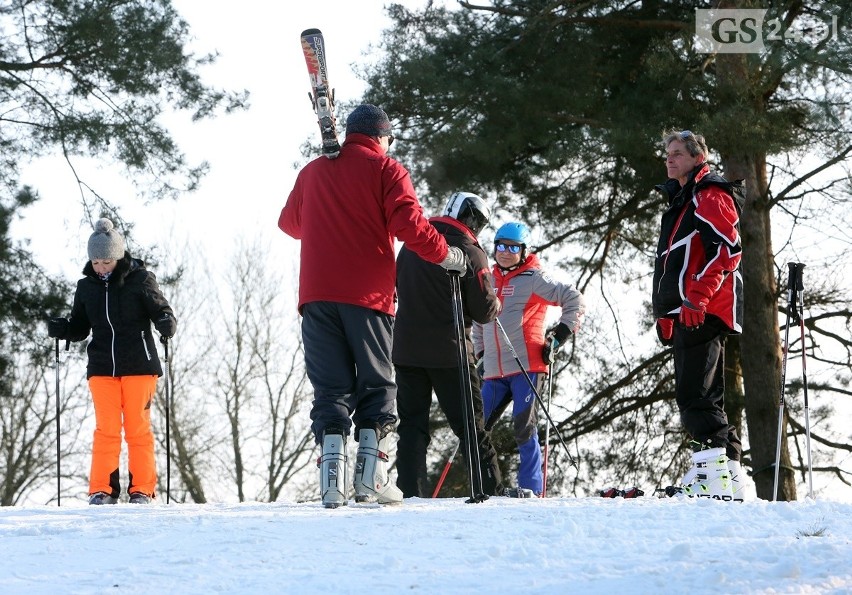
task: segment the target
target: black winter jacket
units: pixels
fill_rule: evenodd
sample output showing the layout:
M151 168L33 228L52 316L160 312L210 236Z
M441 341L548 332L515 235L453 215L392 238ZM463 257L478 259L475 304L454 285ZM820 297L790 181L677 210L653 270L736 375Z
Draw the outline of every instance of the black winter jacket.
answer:
M403 246L397 258L397 291L399 302L395 321L392 359L394 364L419 367L446 368L458 366L456 330L452 307L450 278L441 266L427 262ZM448 245L460 247L469 259L468 270L461 280L461 286L468 355L470 362L474 357L470 333L473 320L483 324L491 321L499 314L501 306L493 287L486 254L468 228L454 219L447 217L432 217L429 222L446 238Z
M87 377L102 376L162 375L162 369L150 323L165 314L174 317L173 311L161 293L154 274L146 270L141 260L131 258L127 251L107 282L103 281L95 273L90 260L83 269L84 278L78 281L67 333L63 338L73 341L81 341L88 337L91 330L92 338L87 348L88 358Z

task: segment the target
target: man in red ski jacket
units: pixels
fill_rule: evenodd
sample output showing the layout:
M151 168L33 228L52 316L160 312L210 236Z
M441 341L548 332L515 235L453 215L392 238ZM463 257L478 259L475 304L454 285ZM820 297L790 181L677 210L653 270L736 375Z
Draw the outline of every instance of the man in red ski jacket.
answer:
M337 158L318 157L302 169L277 222L281 230L302 242L298 305L301 315L306 371L313 387L312 429L322 449L320 479L323 504L331 509L346 504L346 440L353 422L359 446L355 478L356 501L401 502L402 494L387 477L386 466L390 434L397 420L394 408L396 393L391 356L396 270L394 244L395 237L420 257L450 270L464 271L465 257L459 248L451 248L424 215L406 168L386 154L394 139L387 114L376 106L365 104L354 109L346 121L346 139Z
M677 402L683 427L691 438L694 465L679 487L688 495L707 496L725 500L743 498L740 467L741 443L724 410L724 344L726 335L740 333L742 329L742 278L739 271L741 252L739 218L742 206L741 184L729 182L711 171L706 161L708 150L703 136L687 131L670 130L663 135L668 181L656 187L667 199L668 207L661 218L661 232L656 253L652 301L659 338L666 345L673 345Z

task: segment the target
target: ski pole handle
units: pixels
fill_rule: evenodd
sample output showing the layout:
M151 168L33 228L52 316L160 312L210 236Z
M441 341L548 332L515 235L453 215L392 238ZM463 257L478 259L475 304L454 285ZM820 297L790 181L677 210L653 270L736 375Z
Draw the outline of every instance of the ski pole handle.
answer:
M796 289L798 273L798 267L799 263L792 262L788 262L788 282L787 286L788 294L788 300L792 302L793 298L793 293Z
M803 271L806 265L804 263L790 262L788 264L788 290L792 291L795 290L799 292L803 292Z
M803 309L803 271L805 264L801 263L797 263L796 287L798 308L797 315L798 321L801 326L803 323L803 318L804 314Z
M792 262L788 262L788 273L787 296L788 301L787 316L792 319L794 324L799 324L799 316L800 304L798 303L801 297L801 288L802 284L801 275L801 269L805 266L800 263Z
M803 271L806 265L803 263L796 263L796 290L801 294L803 291Z

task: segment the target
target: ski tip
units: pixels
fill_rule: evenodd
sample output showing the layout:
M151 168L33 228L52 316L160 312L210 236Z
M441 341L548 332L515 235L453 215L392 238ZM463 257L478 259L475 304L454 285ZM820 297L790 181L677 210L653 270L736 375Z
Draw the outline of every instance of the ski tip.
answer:
M309 35L322 35L321 31L319 29L315 28L305 29L301 34L301 38Z

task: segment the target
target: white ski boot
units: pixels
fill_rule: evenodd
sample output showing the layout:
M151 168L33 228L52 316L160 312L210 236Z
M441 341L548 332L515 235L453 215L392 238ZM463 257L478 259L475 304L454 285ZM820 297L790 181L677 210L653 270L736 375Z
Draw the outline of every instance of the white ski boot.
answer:
M375 502L382 504L392 504L401 503L403 499L403 493L389 478L387 473L388 457L387 452L391 438L389 429L381 439L378 438L376 429L370 428L360 429L358 439L359 444L356 461L354 481L355 495L355 501L360 503Z
M326 508L334 508L347 505L346 488L348 484L347 475L346 436L337 430L331 430L324 433L321 456L318 465L320 472L320 483L322 502Z
M733 500L733 495L731 475L728 465L728 458L725 452L725 448L719 447L692 453L693 461L696 472L695 477L690 483L682 485L683 493L691 497L707 497L719 500L729 501Z
M698 469L694 463L693 465L682 478L679 483L680 486L685 486L691 484L696 478L698 473Z
M737 502L743 502L745 499L745 476L739 461L728 459L727 463L731 478L733 500Z

